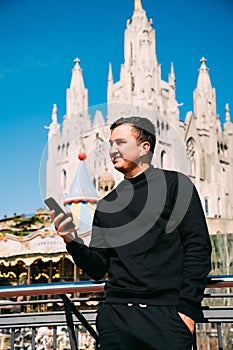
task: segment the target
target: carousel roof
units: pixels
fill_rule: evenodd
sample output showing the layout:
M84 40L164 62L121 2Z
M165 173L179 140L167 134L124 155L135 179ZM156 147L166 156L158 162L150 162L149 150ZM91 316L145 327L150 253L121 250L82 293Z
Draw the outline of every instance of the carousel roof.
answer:
M63 240L56 233L54 229L54 225L50 225L36 231L27 235L22 237L12 234L8 233L4 234L0 234L0 264L4 264L5 266L14 265L19 261L23 260L27 266L31 265L36 259L40 258L44 261L58 261L61 256L65 255L70 258L66 250L66 246ZM79 235L82 239L84 243L88 245L90 240L90 231Z
M64 199L64 205L69 206L73 216L74 223L78 229L77 233L80 236L88 232L89 232L89 240L91 230L93 217L96 207L96 203L99 201L100 197L97 192L86 168L85 164L86 154L82 151L78 156L79 160L80 160L76 175L70 188Z
M57 235L53 224L48 224L42 228L42 227L31 233L22 237L9 233L0 233L0 264L2 263L7 266L10 264L15 265L19 260L23 260L28 265L32 264L39 256L44 261L54 260L55 261L59 260L64 253L68 255L64 241ZM96 203L99 201L100 197L97 193L86 168L84 161L86 157L85 153L80 153L79 156L80 161L76 175L67 195L66 196L64 202L65 205L70 206L74 221L78 229L78 236L83 240L84 244L89 245L91 236L91 231L92 221L96 206Z
M82 153L79 153L78 157L80 161L78 169L76 175L70 188L64 199L64 205L81 202L98 202L100 198L100 197L96 191L96 190L87 170L85 164L86 155L84 152L80 152Z

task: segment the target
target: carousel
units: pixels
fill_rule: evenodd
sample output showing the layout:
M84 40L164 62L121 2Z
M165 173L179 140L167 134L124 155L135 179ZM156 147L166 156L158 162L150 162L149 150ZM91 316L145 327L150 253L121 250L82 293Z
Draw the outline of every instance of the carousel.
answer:
M12 222L12 232L7 233L6 229L0 229L0 285L12 285L42 283L47 283L63 281L75 281L89 279L82 270L77 268L72 259L66 250L65 244L61 238L57 235L54 229L54 225L49 221L49 211L45 209L36 214L41 217L46 224L28 234L20 236L20 232L14 229L21 218L13 218ZM85 165L86 154L82 152L77 155L80 161L78 167L74 180L64 199L64 205L67 211L71 211L78 230L79 237L83 239L84 243L88 245L90 241L92 220L97 203L100 198L91 180ZM6 218L2 221L6 222Z

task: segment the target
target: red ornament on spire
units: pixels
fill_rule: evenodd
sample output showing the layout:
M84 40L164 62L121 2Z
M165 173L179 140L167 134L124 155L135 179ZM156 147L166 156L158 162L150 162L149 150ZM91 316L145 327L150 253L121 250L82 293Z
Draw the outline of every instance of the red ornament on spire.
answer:
M79 160L85 160L87 157L85 152L80 152L78 155Z

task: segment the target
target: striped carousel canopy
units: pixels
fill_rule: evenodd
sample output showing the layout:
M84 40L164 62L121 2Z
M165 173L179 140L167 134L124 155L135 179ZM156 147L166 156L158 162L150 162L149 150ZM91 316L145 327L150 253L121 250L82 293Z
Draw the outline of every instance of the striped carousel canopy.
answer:
M99 201L100 197L97 192L86 168L85 164L86 154L82 151L78 156L79 160L80 160L76 175L70 188L64 199L64 204L72 213L75 224L78 228L78 234L83 236L84 235L90 236L91 229L93 216L95 211L97 202Z

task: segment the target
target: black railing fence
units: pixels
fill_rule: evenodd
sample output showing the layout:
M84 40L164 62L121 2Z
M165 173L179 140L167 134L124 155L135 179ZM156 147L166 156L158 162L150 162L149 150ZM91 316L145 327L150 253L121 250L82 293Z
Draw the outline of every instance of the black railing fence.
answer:
M98 348L98 335L95 329L96 312L100 303L104 300L103 296L105 281L96 282L92 281L71 282L0 287L0 350L75 350ZM233 286L233 276L209 276L203 300L203 315L197 322L195 332L195 341L193 345L193 350L199 350L199 347L206 350L224 350L233 349L233 305L232 301L233 295L229 291ZM45 311L41 312L41 305ZM42 299L31 300L40 297ZM39 311L35 311L39 305ZM58 309L54 306L60 305Z

